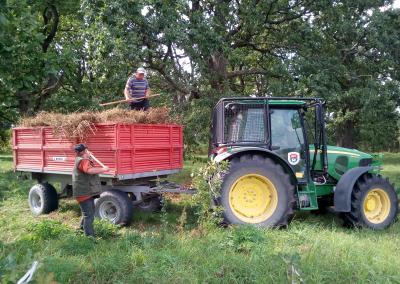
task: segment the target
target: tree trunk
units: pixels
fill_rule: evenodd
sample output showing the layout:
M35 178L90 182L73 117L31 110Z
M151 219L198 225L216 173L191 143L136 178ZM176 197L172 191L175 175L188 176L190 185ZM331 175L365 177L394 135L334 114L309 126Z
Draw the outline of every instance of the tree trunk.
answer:
M336 130L336 142L337 146L349 148L355 148L355 143L354 138L356 133L355 128L355 123L352 121L348 121L346 122L345 122L344 126L339 129Z

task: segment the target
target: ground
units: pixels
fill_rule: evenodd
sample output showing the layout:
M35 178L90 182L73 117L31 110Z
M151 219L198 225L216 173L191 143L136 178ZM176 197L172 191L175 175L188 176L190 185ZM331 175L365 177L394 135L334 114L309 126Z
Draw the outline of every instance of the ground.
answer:
M324 216L298 212L288 229L266 230L251 227L213 228L197 226L194 211L189 202L190 197L168 196L165 210L159 213L149 214L135 214L133 225L126 228L119 228L104 222L96 222L95 229L98 235L95 241L76 233L80 213L76 201L62 201L59 210L49 215L33 217L27 205L28 191L33 182L11 172L12 162L10 156L0 155L0 283L15 283L27 271L34 260L39 261L40 266L34 277L36 283L125 283L146 282L169 283L198 283L202 282L243 283L253 282L262 283L326 283L400 283L400 221L385 231L359 230L342 228L340 219L331 213ZM400 188L400 154L385 154L383 175L388 176ZM190 171L201 165L202 159L195 162L186 161L184 172L173 178L183 183L190 181Z

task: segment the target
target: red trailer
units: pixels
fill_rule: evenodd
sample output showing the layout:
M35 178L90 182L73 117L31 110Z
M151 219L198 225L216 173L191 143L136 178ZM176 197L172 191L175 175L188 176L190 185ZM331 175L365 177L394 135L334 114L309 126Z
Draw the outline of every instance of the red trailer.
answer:
M105 123L96 125L96 131L86 137L85 142L92 153L104 164L111 169L107 172L100 175L102 186L102 194L95 200L97 216L117 224L128 224L131 220L133 206L143 211L152 211L160 208L161 192L182 192L179 186L166 182L160 182L160 179L180 171L183 166L183 143L182 126L178 125L152 124L135 124ZM29 205L34 214L45 214L58 209L58 199L72 197L72 172L75 156L73 146L81 141L77 139L59 138L54 135L52 127L18 127L13 129L13 147L14 167L15 171L29 172L39 183L31 188L29 195ZM52 184L59 182L61 191L57 192Z

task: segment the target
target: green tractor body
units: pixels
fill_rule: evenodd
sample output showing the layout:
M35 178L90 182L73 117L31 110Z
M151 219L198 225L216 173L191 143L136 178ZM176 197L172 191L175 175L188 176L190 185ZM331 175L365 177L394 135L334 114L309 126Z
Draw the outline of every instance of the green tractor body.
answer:
M397 195L393 185L380 175L382 156L368 154L357 150L327 145L325 123L325 102L320 98L226 98L220 100L216 106L213 115L211 159L217 162L228 160L230 164L229 171L224 175L220 196L214 201L223 208L225 221L234 224L253 224L266 227L284 226L289 223L295 210L322 210L327 207L331 207L343 218L345 225L383 229L393 223L397 215Z

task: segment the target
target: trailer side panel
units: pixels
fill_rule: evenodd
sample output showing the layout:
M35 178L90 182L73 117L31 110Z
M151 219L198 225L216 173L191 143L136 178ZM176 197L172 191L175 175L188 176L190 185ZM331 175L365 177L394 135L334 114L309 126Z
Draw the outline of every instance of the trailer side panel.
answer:
M84 142L98 159L111 169L106 174L114 177L139 174L153 172L168 171L175 171L183 168L183 145L182 126L178 125L150 124L122 124L106 123L104 124L97 124L95 133L88 135ZM60 138L54 135L52 127L25 127L13 129L13 140L14 166L16 170L34 172L51 173L49 172L71 173L73 166L75 155L73 151L73 145L82 142L75 139Z

